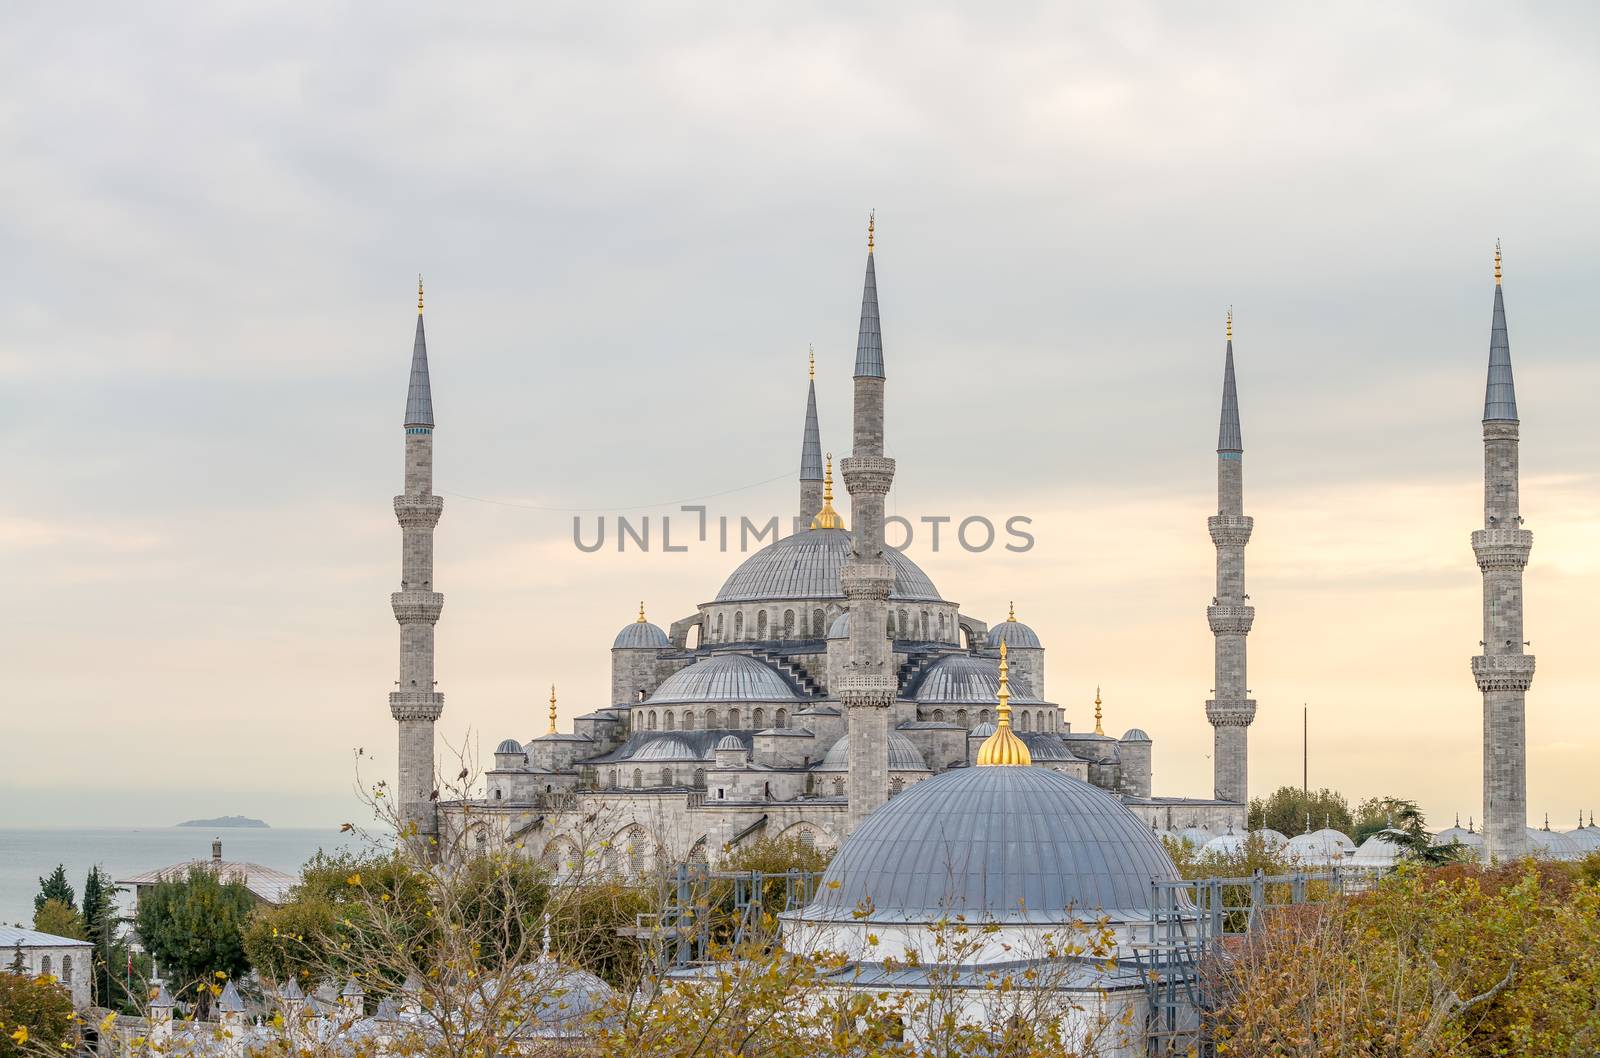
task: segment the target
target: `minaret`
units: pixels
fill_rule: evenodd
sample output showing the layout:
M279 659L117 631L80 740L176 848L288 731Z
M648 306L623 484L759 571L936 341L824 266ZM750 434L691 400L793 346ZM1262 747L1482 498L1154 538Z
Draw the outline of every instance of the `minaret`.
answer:
M851 554L839 576L850 617L845 674L835 692L846 713L849 739L847 829L852 832L863 819L888 799L888 725L897 687L887 629L887 602L893 575L884 554L884 499L892 484L895 462L883 455L885 379L874 265L875 216L869 220L868 247L854 376L853 452L840 466L852 502L853 542Z
M800 470L800 503L797 530L803 530L810 526L822 507L823 469L815 385L815 359L813 350L810 355L808 392L802 446Z
M1208 519L1208 528L1216 550L1216 594L1206 612L1215 641L1214 697L1206 703L1207 716L1214 729L1214 797L1223 801L1246 803L1248 799L1248 727L1255 715L1256 701L1249 699L1246 672L1246 638L1253 625L1254 608L1246 603L1244 553L1253 529L1253 519L1242 513L1242 440L1235 379L1232 340L1232 310L1228 311L1222 404L1218 448L1218 513Z
M405 444L404 493L394 498L394 509L402 531L402 589L391 596L393 610L400 627L400 655L398 689L390 694L391 712L399 728L398 783L399 814L402 826L425 839L437 835L434 757L434 723L442 712L443 695L434 689L434 627L442 610L443 595L433 590L433 532L442 512L442 498L432 494L432 438L434 422L424 329L422 283L419 276L417 321L404 426Z
M1501 253L1497 242L1489 364L1482 426L1484 447L1484 528L1472 533L1472 545L1483 580L1483 654L1472 658L1472 670L1484 702L1483 778L1486 852L1492 861L1508 861L1528 854L1526 787L1525 696L1535 670L1535 657L1524 652L1522 573L1531 551L1532 533L1522 528L1519 500L1519 424L1501 282Z

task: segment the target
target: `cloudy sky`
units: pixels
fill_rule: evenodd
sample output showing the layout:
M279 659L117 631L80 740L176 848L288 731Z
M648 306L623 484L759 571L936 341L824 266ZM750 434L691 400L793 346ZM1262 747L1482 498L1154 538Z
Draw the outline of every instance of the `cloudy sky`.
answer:
M1252 789L1300 780L1301 703L1311 705L1311 781L1349 794L1416 796L1435 820L1479 814L1480 701L1467 667L1482 632L1469 530L1481 524L1481 411L1496 237L1506 244L1506 292L1523 423L1524 513L1535 537L1526 620L1540 672L1529 697L1529 810L1562 826L1600 803L1600 657L1592 642L1600 580L1596 325L1600 18L1586 5L955 5L564 5L148 4L82 9L11 3L0 14L0 422L7 456L0 550L13 600L5 626L0 823L136 824L239 811L282 825L331 825L350 815L358 746L376 775L393 767L392 682L403 405L417 272L425 272L438 434L441 739L475 748L539 733L551 682L565 719L605 703L611 637L643 598L662 625L713 596L737 554L577 552L572 518L661 518L702 497L713 515L765 517L793 509L808 344L815 343L825 447L844 453L867 210L878 209L878 269L889 380L888 447L900 465L890 506L901 514L1033 518L1032 552L971 554L918 536L909 552L967 613L997 621L1011 598L1048 645L1049 691L1080 729L1100 684L1109 728L1153 734L1157 793L1209 795L1210 540L1224 310L1234 305L1251 542Z

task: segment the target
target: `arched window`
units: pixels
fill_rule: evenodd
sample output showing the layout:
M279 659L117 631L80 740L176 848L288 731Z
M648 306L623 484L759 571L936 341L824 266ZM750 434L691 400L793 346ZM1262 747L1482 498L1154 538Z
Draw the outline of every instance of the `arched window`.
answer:
M61 976L61 980L70 986L72 983L72 964L70 955L63 955L62 959Z
M697 623L690 626L687 630L685 636L685 645L687 649L697 649L701 644L703 629L702 624Z
M783 637L785 640L794 638L795 613L791 608L784 611L783 624Z
M682 719L682 726L684 730L694 730L695 716L693 709L684 711Z
M734 616L733 627L733 639L738 640L743 638L744 616L742 611L737 611Z
M921 639L925 641L930 638L930 623L929 612L926 610L922 610L920 616Z
M1027 710L1022 710L1018 718L1018 727L1019 731L1026 732L1030 731L1030 715Z
M800 830L799 839L802 844L808 848L815 848L816 844L816 836L814 832L808 828Z
M942 610L938 616L938 636L942 642L946 637L946 626L947 616Z
M933 721L938 722L943 722L945 717L944 711L941 709L934 709L932 716Z
M776 712L775 723L775 727L781 729L787 728L788 715L786 709L780 708Z
M980 711L979 716L979 724L985 724L990 722L990 715L989 710L985 709Z
M675 729L674 724L674 713L670 710L663 711L663 729L667 731L672 731Z
M607 784L608 788L617 788L617 770L613 768L608 770L607 777Z
M826 629L824 626L824 611L820 608L813 610L812 620L813 638L823 638L826 634Z
M752 727L758 730L764 729L765 712L761 707L755 707L752 713Z
M887 611L886 626L888 636L893 639L895 632L894 610Z
M720 612L715 615L715 627L714 638L718 641L722 640L723 628L723 614Z
M741 725L740 710L735 706L729 708L727 716L726 726L730 729L739 729Z
M47 976L52 974L52 959L50 955L43 955L41 962L41 975Z
M706 789L706 774L704 768L696 768L693 773L693 785L695 789L702 790Z
M631 837L629 848L630 867L637 876L645 873L646 865L646 850L642 834L635 832Z
M764 609L758 612L756 627L756 640L767 640L768 622L767 612Z
M914 637L914 629L911 628L908 612L903 608L898 611L898 626L901 630L902 638L910 639Z
M669 786L673 785L673 774L670 767L663 767L661 770L661 786Z
M715 729L719 726L719 716L716 710L708 708L705 714L705 725L708 730Z
M966 709L962 709L957 711L957 717L956 722L964 728L969 727L968 720L968 713Z
M833 780L834 796L842 796L844 787L844 778L836 776Z
M889 786L889 794L892 796L900 793L904 786L904 780L901 776L896 776L891 779Z
M652 731L657 729L658 724L658 720L656 711L652 710L647 713L647 729Z
M642 788L643 784L643 777L642 770L638 768L635 768L633 774L633 786L636 788Z

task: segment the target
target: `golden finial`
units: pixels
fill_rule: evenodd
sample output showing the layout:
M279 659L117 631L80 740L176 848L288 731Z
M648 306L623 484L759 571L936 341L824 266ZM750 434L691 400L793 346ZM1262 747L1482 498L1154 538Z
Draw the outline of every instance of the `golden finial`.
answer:
M636 623L646 623L645 605L642 599L639 605L639 611Z
M1015 622L1016 618L1014 605L1014 601L1008 603L1009 609L1007 621L1009 622Z
M419 272L418 291L418 301L417 305L419 317L423 314L423 277Z
M811 529L844 529L843 519L834 509L832 505L833 496L832 487L832 457L830 452L826 458L826 465L824 482L823 505L811 523Z
M1226 338L1231 343L1232 335L1233 310L1231 304L1228 308L1226 318Z
M808 346L809 366L809 378L814 381L815 375L815 365L814 346Z
M875 208L869 214L869 227L868 232L869 236L868 243L869 254L873 253L874 245L875 217Z
M1495 251L1495 272L1494 277L1497 286L1501 285L1502 275L1502 259L1501 242L1497 237Z
M556 718L557 708L557 704L556 689L554 684L551 685L551 694L549 700L549 728L548 733L553 734L557 734L557 722Z
M996 731L980 746L975 763L980 766L992 766L1001 765L1024 766L1031 764L1031 754L1025 742L1012 731L1008 672L1007 647L1003 640L1000 647L999 684L997 696Z
M1105 735L1102 725L1102 705L1100 687L1097 686L1096 693L1096 697L1094 701L1095 709L1095 728L1094 733L1097 735Z

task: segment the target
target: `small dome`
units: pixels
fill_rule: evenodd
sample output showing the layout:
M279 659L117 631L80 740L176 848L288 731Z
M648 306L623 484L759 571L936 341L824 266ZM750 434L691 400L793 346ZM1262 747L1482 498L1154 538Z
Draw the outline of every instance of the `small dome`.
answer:
M1198 849L1203 848L1216 836L1208 827L1202 826L1185 828L1177 833L1177 837Z
M647 621L637 620L623 627L617 634L613 643L613 649L641 648L658 649L670 647L670 640L664 631L654 624Z
M1328 828L1309 833L1298 835L1288 840L1286 850L1288 857L1308 863L1323 864L1341 862L1355 852L1355 845L1348 836L1336 830Z
M925 772L929 770L920 752L908 737L891 730L888 734L888 765L891 772L900 771ZM846 734L832 745L814 770L825 772L846 772L848 768L850 735Z
M1282 833L1270 828L1264 828L1250 832L1251 834L1260 837L1268 849L1284 849L1290 840Z
M1351 861L1365 867L1384 867L1394 865L1400 858L1402 845L1398 842L1406 837L1404 832L1391 828L1386 828L1367 838L1355 851Z
M1177 870L1150 830L1111 794L1091 785L1042 768L994 766L955 769L914 784L866 818L835 854L813 899L796 917L802 921L858 921L859 907L871 906L864 921L923 922L963 915L1010 922L1060 922L1073 915L1105 914L1124 921L1148 919L1152 880L1177 881Z
M988 631L987 644L990 649L998 649L1003 642L1011 650L1020 649L1041 648L1041 641L1033 629L1012 617L997 623Z
M997 704L999 683L998 659L984 658L963 654L952 654L939 659L924 670L911 696L920 704ZM1025 680L1013 668L1008 675L1010 702L1014 705L1036 705L1045 703L1035 695Z
M833 639L848 638L850 625L848 612L846 611L837 616L831 624L827 632L827 639Z
M1459 844L1478 849L1484 848L1484 839L1483 834L1468 830L1457 825L1443 830L1434 835L1431 843L1436 846L1444 846L1452 844Z
M717 753L730 751L743 753L745 750L744 744L737 736L731 735L726 735L720 739L715 748Z
M838 575L852 552L851 533L840 529L813 529L802 531L772 543L749 557L733 572L718 593L714 602L746 602L804 599L844 599ZM885 547L885 556L893 573L890 600L942 602L929 576L901 552Z
M1528 846L1534 855L1543 858L1557 860L1573 860L1580 859L1586 850L1580 849L1566 834L1527 826Z
M797 694L774 669L744 654L720 654L705 658L669 676L649 699L650 703L749 702L773 701L786 702L799 700Z
M1212 837L1201 846L1202 853L1215 855L1230 856L1239 855L1245 851L1250 835L1236 833L1231 831Z
M523 745L516 740L507 738L500 743L495 750L495 754L524 754Z
M1566 838L1586 854L1591 851L1600 850L1600 828L1590 827L1578 827L1580 828L1564 833Z
M984 721L974 726L969 733L968 738L986 738L994 733L997 729L996 723L992 721Z
M1077 759L1058 736L1049 732L1016 732L1028 748L1031 759L1035 763L1073 761Z
M1120 739L1121 742L1152 742L1150 736L1144 731L1138 728L1131 728Z

